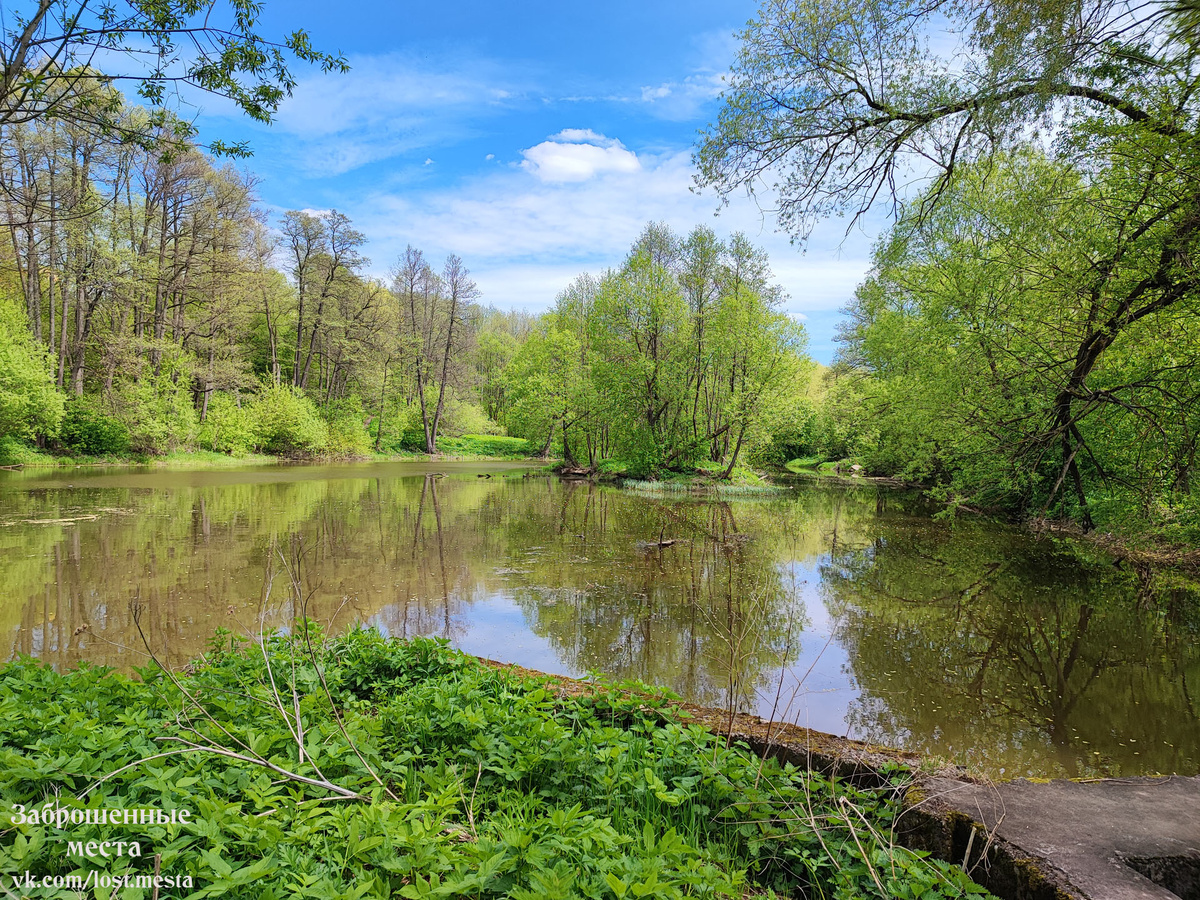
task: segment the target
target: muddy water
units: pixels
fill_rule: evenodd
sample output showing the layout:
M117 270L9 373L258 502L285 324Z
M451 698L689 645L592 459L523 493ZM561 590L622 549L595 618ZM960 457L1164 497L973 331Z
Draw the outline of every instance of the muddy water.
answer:
M990 524L934 522L908 495L796 483L775 494L714 500L684 495L651 495L543 477L513 464L395 463L272 467L199 472L78 469L0 474L0 656L31 654L62 668L86 661L127 668L145 663L147 642L159 657L176 665L202 652L217 628L252 635L262 628L286 628L303 613L335 630L367 623L395 635L437 635L472 653L568 675L603 674L661 684L696 702L751 711L866 740L933 752L1007 778L1019 775L1109 775L1200 771L1200 600L1191 585L1166 575L1132 571L1068 541L1041 539Z

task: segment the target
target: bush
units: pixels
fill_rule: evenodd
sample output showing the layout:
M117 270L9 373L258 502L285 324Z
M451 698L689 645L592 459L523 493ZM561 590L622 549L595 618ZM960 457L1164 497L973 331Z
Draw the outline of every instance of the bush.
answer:
M93 456L126 454L130 447L129 433L124 424L116 418L106 415L92 398L78 396L67 403L59 433L61 444L72 452Z
M195 439L198 428L198 417L192 401L191 390L186 386L191 382L167 363L159 375L146 374L136 381L126 381L116 390L112 403L113 414L127 429L130 449L136 452L159 454L191 445Z
M489 418L480 407L467 401L448 396L445 402L442 422L438 432L453 436L468 435L503 435L504 431L503 427Z
M238 405L235 398L226 393L216 392L209 400L205 421L199 426L197 442L201 448L233 455L245 455L255 447L255 434L254 425L248 410Z
M328 435L326 450L333 454L347 456L362 456L371 451L371 439L366 429L367 414L363 410L361 402L356 396L332 404L326 412Z
M53 436L57 431L64 412L64 397L51 380L49 361L45 353L27 333L24 312L14 303L0 296L0 433L27 439L37 435Z
M249 414L253 423L255 446L259 451L280 455L311 454L323 451L328 444L329 430L311 400L296 389L282 385L270 385L265 387L250 405Z

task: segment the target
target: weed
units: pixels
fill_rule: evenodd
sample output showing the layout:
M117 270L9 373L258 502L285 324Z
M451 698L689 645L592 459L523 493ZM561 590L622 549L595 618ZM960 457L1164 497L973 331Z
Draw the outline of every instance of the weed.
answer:
M10 809L53 801L63 807L189 809L195 817L186 825L155 825L121 837L146 842L142 857L100 860L67 856L64 834L44 825L21 823L0 832L0 874L82 874L101 861L109 874L151 871L156 854L163 871L195 878L194 898L369 897L733 897L771 893L825 898L958 897L985 893L953 868L892 845L887 837L896 811L894 791L858 791L845 783L762 760L675 715L666 696L634 695L603 687L584 697L561 698L543 681L489 668L435 640L395 641L361 629L331 640L303 624L293 636L270 635L253 644L222 631L186 675L148 666L137 679L87 665L62 675L28 658L0 667L0 797ZM71 841L110 840L102 825L68 825Z

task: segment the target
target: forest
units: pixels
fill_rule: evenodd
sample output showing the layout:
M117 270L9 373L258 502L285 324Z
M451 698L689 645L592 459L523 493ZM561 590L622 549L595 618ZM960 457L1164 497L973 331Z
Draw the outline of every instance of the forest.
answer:
M698 184L717 193L772 191L780 224L802 242L820 220L856 223L890 197L893 219L877 242L870 274L847 301L836 360L828 370L806 356L804 327L786 314L765 254L742 235L648 223L618 266L564 286L543 315L488 307L459 256L434 261L414 247L380 267L367 259L368 238L337 210L264 214L256 204L254 175L227 159L239 149L205 144L153 100L139 107L96 72L81 72L48 108L0 116L0 438L6 463L50 453L72 456L158 455L182 450L298 456L452 452L463 447L559 458L569 465L649 477L698 470L729 479L740 467L840 461L923 487L949 509L1109 530L1151 530L1189 541L1200 522L1193 478L1200 422L1195 250L1200 219L1195 11L1148 11L1110 2L938 7L959 38L952 55L925 39L936 12L864 0L838 0L833 6L768 2L744 33L717 119L701 136L695 152Z
M662 224L648 224L619 268L566 285L549 312L541 316L486 307L463 259L451 254L440 265L412 246L390 266L390 280L371 277L365 236L339 211L290 211L272 222L255 205L253 177L189 144L170 152L107 140L93 131L51 120L6 127L0 137L6 241L1 250L5 378L0 425L8 440L85 455L160 454L181 449L289 455L437 452L439 437L509 434L530 452L591 466L618 457L643 473L709 461L730 474L746 446L763 449L787 427L801 430L812 414L804 330L778 309L783 298L763 253L738 233L725 242L705 227L681 237Z

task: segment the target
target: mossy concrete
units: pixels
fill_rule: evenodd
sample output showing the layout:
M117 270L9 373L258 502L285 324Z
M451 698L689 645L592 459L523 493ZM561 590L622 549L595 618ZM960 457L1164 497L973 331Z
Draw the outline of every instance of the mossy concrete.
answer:
M928 778L921 785L922 796L911 807L914 827L925 811L976 830L976 845L1001 842L1024 853L1050 882L1057 882L1063 896L1105 900L1200 900L1200 777L1167 776L1079 781L1058 780L1035 782L1022 779L992 784L945 778ZM967 865L986 868L992 861L974 850ZM960 834L949 851L960 859L967 854ZM942 856L947 849L928 847Z

